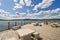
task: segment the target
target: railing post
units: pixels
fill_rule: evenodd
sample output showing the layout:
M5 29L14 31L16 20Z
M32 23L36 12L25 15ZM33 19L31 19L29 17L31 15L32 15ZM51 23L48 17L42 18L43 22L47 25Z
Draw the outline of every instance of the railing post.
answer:
M10 22L8 22L8 29L10 29Z
M15 26L17 26L17 21L15 21Z

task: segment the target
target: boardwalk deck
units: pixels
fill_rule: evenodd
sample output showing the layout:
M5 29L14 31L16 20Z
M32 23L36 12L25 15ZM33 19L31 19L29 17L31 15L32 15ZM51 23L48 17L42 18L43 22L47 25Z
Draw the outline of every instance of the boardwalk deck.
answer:
M28 28L36 31L40 33L40 37L43 39L40 40L60 40L60 27L58 28L54 28L49 25L51 24L45 25L42 23L42 27L38 26L34 26L33 24L27 24L23 26L22 26L21 30L22 29ZM1 37L1 32L0 34L0 39ZM5 33L5 32L4 31L4 33Z

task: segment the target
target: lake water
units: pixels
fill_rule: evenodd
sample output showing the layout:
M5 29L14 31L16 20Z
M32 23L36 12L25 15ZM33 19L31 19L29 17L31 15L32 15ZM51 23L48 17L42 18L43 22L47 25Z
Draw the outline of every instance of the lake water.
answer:
M10 22L10 28L14 27L15 25L15 21L0 21L0 31L8 29L8 22ZM32 21L17 21L17 25L21 25L22 26L31 22Z

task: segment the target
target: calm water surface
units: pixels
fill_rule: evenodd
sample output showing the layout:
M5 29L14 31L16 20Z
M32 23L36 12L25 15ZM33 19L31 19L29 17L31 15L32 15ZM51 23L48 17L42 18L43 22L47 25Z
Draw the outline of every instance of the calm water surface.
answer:
M15 25L15 21L0 21L0 31L3 30L9 29L8 28L8 22L10 22L10 28L14 27ZM29 23L31 21L17 21L17 25L21 25L21 26Z

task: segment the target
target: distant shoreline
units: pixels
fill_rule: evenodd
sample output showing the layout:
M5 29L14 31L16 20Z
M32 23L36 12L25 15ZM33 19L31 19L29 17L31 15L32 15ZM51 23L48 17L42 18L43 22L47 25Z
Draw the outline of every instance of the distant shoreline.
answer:
M23 21L28 20L29 22L29 20L33 21L37 21L46 20L60 20L60 19L19 19L7 20L0 19L0 21Z

